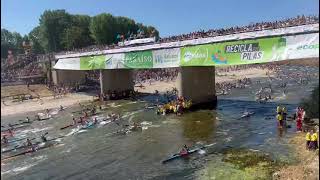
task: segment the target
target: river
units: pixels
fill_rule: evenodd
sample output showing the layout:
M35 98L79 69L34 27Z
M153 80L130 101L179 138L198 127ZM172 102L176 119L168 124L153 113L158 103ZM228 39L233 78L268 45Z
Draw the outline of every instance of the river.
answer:
M290 116L293 112L300 100L310 94L310 89L318 84L319 75L312 78L311 82L306 85L297 85L294 79L288 81L288 92L285 97L280 89L275 85L275 101L264 103L254 102L254 94L259 88L257 84L244 89L234 89L230 95L219 97L216 110L200 110L186 113L181 116L171 115L156 115L154 109L144 109L145 105L156 98L152 96L145 97L138 101L121 100L109 102L105 105L108 109L98 115L100 118L111 112L121 113L122 119L119 124L113 123L91 129L84 130L71 135L72 129L58 130L72 121L71 112L81 109L77 106L68 107L64 112L60 112L51 119L46 121L34 122L29 128L23 129L17 135L32 137L39 137L40 133L49 132L48 139L63 135L69 135L61 139L59 145L38 151L34 153L18 157L8 161L2 162L1 175L2 179L28 179L32 180L59 179L149 179L238 179L248 172L242 170L230 163L223 160L226 151L233 149L245 149L270 155L274 160L291 162L295 160L287 143L287 139L295 132L295 122L287 121L292 127L285 130L279 130L274 119L276 106L280 103L286 105ZM195 146L214 143L215 144L186 158L177 159L162 165L161 161L178 152L184 144ZM126 134L118 134L113 135L109 133L122 129L122 125L128 124L133 122L141 123L143 127L141 131L133 131ZM16 121L27 116L33 117L36 112L19 115L1 117L1 126L11 121ZM301 70L317 74L319 73L317 68L293 67L292 71ZM256 113L248 118L238 119L244 110L252 111ZM267 84L268 80L262 77L260 81ZM254 176L246 174L249 180ZM286 71L290 71L290 68L282 68ZM275 79L273 84L278 84Z

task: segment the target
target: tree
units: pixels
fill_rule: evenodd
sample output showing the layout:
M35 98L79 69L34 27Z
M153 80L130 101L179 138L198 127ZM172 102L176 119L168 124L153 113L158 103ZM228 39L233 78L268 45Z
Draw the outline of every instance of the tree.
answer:
M42 36L42 35L41 31L40 26L38 26L34 28L28 35L29 39L32 44L32 45L31 49L33 53L37 54L41 54L45 53L45 49L44 47L46 43L46 42Z
M110 14L103 13L93 17L90 26L90 30L92 38L95 40L96 44L111 44L116 41L116 37L115 37L117 33L116 33L115 29L116 22L114 17Z
M66 10L56 10L50 11L52 10L47 10L41 15L40 20L40 27L41 31L43 34L43 38L47 41L46 50L49 52L64 50L62 43L62 38L66 28L72 23L71 15L66 12L64 11Z
M74 26L71 27L66 29L63 36L62 41L62 43L65 49L69 50L73 50L72 49L81 47L86 43L83 43L83 37L82 39L83 30L82 28Z
M304 99L301 104L302 106L306 111L307 116L311 118L319 118L319 84L312 92L312 93L308 99Z
M8 52L10 50L15 54L23 53L23 49L22 45L23 39L21 35L19 33L15 32L11 32L5 29L1 29L1 57L3 58L7 58Z

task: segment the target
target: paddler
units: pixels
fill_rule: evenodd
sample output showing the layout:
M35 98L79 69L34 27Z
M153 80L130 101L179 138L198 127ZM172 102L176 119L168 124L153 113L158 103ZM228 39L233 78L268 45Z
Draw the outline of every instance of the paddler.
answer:
M91 110L91 114L94 115L96 112L96 108L94 106Z
M189 151L189 147L188 149L187 145L184 145L181 151L180 150L180 155L187 155Z
M49 109L46 109L46 114L49 114Z
M49 133L44 133L46 134L41 135L41 139L43 142L47 142L47 138L45 136Z
M8 144L8 138L7 140L6 135L4 135L2 139L2 143L7 144Z
M61 104L60 106L60 111L63 111L64 109L64 108Z
M9 130L8 128L8 131L11 137L13 137L13 129L12 126Z
M26 122L29 123L30 123L30 121L29 117L26 117Z
M83 117L80 117L80 121L81 125L84 125L85 123Z
M29 138L27 138L27 146L30 146L32 151L32 152L36 151L35 146L34 146Z
M94 120L94 124L97 124L98 122L97 117L95 117Z
M73 125L76 125L77 123L76 119L73 117Z

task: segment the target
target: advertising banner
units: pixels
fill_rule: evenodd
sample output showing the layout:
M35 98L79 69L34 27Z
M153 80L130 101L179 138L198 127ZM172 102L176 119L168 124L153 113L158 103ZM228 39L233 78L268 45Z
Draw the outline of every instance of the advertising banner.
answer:
M152 52L153 56L153 68L157 68L172 67L179 67L180 55L180 48L172 48L174 49L169 49L155 50Z
M136 69L143 68L153 68L153 58L151 49L146 51L142 51L132 52L125 53L124 60L124 64L125 68L138 68Z
M119 69L123 68L130 69L137 69L144 68L148 69L153 68L163 68L185 66L210 66L233 65L260 63L264 63L283 60L310 58L319 57L319 33L313 33L311 34L304 34L291 36L271 37L257 39L241 40L206 44L200 45L186 46L179 48L172 48L121 53L102 55L84 56L86 57L64 58L60 59L54 67L56 69L84 70L107 69Z
M62 59L58 60L56 64L55 64L53 68L55 69L68 70L80 70L80 58L65 58L67 59Z
M305 34L307 35L302 35L290 36L286 37L286 43L287 45L283 55L280 59L281 60L291 59L310 58L315 57L319 57L319 34Z
M231 42L216 43L203 45L184 47L181 48L181 57L180 66L208 66L231 65L262 63L274 61L312 57L318 57L319 55L318 51L319 47L318 42L319 38L319 34L315 33L316 34L303 35L276 37L259 39L235 41Z
M101 69L105 69L105 55L100 55L98 56L92 56L80 57L80 69L83 70L92 70Z
M109 54L105 56L105 69L118 69L125 68L124 63L124 59L125 55L124 53L121 53L117 54Z

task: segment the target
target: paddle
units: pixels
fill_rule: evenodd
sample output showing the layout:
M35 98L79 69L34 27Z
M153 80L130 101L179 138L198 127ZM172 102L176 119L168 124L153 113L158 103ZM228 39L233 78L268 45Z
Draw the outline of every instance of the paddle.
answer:
M59 129L62 130L73 126L73 124L72 124L65 126Z

